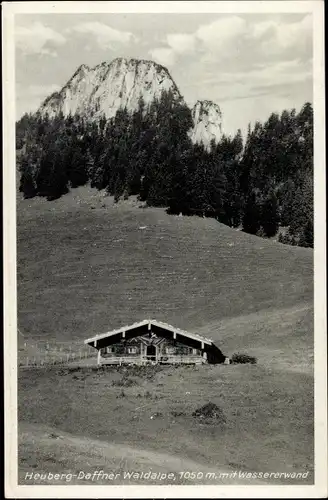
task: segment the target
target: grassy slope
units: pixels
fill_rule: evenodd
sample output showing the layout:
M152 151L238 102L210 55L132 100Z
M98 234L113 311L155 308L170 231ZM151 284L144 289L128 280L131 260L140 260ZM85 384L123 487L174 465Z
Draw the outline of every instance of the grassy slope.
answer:
M218 342L224 352L230 355L235 351L246 352L257 357L259 364L276 369L313 373L313 304L297 304L293 306L270 310L265 310L258 312L225 319L208 324L199 330L199 332L218 338Z
M55 433L53 428L37 424L22 424L22 430L20 438L22 454L29 457L29 464L22 462L19 473L19 483L24 484L25 473L30 473L33 468L40 473L40 460L42 456L42 462L51 468L52 474L62 474L65 470L65 477L68 473L77 474L80 470L86 473L101 470L108 474L113 472L116 478L98 478L97 481L85 477L77 479L64 477L60 481L53 479L50 484L104 484L108 485L117 484L194 484L189 478L184 478L178 473L185 471L203 472L203 478L198 478L198 483L205 484L235 484L246 483L232 474L235 469L219 466L210 468L199 462L169 454L128 445L118 445L102 440L60 431ZM125 477L126 472L146 472L150 471L167 475L161 477L160 481L156 479L142 478L138 480ZM263 478L257 481L251 480L245 482L253 485L265 483ZM176 474L174 479L167 476L172 472ZM49 485L49 478L42 482ZM59 455L62 460L57 460ZM84 466L88 463L88 469ZM34 445L39 444L38 448Z
M125 398L117 398L121 389L111 384L118 373L59 373L54 370L21 371L19 382L19 418L22 423L48 426L84 439L89 438L150 450L197 462L205 467L226 467L275 471L311 469L313 461L313 378L312 374L313 308L312 250L293 248L238 232L210 220L167 216L161 209L138 209L129 205L113 206L112 200L82 188L53 203L38 200L18 201L18 275L19 325L26 339L75 340L147 317L151 317L211 336L227 355L241 350L258 355L258 366L223 366L195 368L168 368L155 374L154 378L137 377L136 385L125 389ZM227 417L227 423L223 426L197 424L191 416L192 411L210 400L222 407ZM45 463L49 445L31 445L32 440L23 438L20 454L21 470ZM64 467L62 450L56 449L51 464ZM154 410L162 414L160 418L149 419ZM103 454L103 461L108 469L111 462ZM171 411L180 411L185 415L173 417ZM80 464L84 456L81 450Z
M88 335L103 331L149 317L168 322L182 328L195 330L225 319L252 313L311 303L313 290L312 273L312 250L287 246L235 231L210 219L175 217L166 215L161 209L136 209L129 206L113 207L110 199L104 202L111 206L101 209L101 201L78 203L77 193L74 198L71 194L53 203L38 200L22 201L18 206L18 274L19 326L26 336L62 339L83 339ZM213 329L211 333L215 340L220 340L220 332Z
M184 367L158 369L147 375L127 368L118 372L115 368L97 372L84 369L78 371L32 370L22 372L19 381L19 418L22 423L41 425L45 424L58 432L68 432L81 439L96 439L106 443L133 447L135 449L145 449L198 463L198 470L227 469L253 471L312 471L313 449L312 435L313 429L312 380L307 374L275 372L260 366L234 366L219 365L198 368ZM34 437L34 446L24 437L20 453L20 464L26 471L26 465L47 470L49 451ZM226 417L226 424L198 422L192 416L193 411L210 401L214 402L222 409ZM96 469L110 470L113 466L104 454ZM52 463L63 462L66 453L52 451ZM128 387L116 386L117 379L132 380L136 383ZM131 459L136 470L143 470L142 464L132 454ZM119 458L128 458L122 451L121 457L111 456L116 468L119 464ZM93 468L85 465L83 470ZM310 474L309 481L314 479ZM123 389L124 397L120 397Z

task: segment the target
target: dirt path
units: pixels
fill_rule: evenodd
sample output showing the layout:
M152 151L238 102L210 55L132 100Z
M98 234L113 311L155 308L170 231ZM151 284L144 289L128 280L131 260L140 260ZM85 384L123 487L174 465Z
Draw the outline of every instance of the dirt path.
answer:
M264 481L242 478L238 477L239 472L227 467L209 468L205 465L194 461L163 453L156 452L127 445L120 445L84 437L76 436L56 429L38 425L21 423L19 427L19 484L68 484L68 477L62 476L59 480L49 479L38 480L30 479L25 479L27 473L77 474L69 482L69 484L104 484L108 485L119 484L206 484L229 485L233 484L264 485ZM162 476L145 478L127 477L129 473L143 473L158 473ZM104 477L97 479L85 476L96 471L103 471L107 474L114 474L111 479ZM193 479L192 473L198 474L198 478Z

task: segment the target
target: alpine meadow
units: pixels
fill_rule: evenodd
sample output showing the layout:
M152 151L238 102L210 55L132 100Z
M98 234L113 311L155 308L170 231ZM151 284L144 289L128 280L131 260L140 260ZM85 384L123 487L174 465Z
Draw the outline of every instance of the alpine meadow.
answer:
M314 108L312 92L312 17L307 13L283 14L96 14L39 14L33 19L26 14L17 17L16 38L17 107L16 140L18 407L18 485L131 485L242 485L315 486L314 431Z

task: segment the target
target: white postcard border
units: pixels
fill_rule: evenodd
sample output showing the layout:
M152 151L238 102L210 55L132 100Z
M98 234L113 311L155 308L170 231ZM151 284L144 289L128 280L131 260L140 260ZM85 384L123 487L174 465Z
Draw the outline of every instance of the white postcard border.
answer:
M16 2L3 2L3 132L3 162L4 280L4 327L5 437L5 489L7 498L195 498L304 498L319 498L327 495L327 398L326 311L326 228L325 205L325 124L324 99L324 17L323 1L294 1L174 2ZM315 238L314 260L315 268L315 484L307 486L202 486L198 485L188 486L40 486L17 485L17 335L16 228L15 129L15 70L14 15L21 13L111 13L198 13L283 13L306 12L313 14L314 59L313 64L314 86L314 118L315 214L314 234Z

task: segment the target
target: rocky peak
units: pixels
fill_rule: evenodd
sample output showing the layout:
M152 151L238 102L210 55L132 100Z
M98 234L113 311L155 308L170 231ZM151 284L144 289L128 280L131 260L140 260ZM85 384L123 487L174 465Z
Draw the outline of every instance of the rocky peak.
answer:
M198 100L192 110L192 115L194 126L190 134L191 140L195 143L203 143L206 148L209 147L212 140L218 142L222 135L222 114L218 105L212 101L206 100Z
M135 111L138 107L141 96L144 101L146 109L154 99L159 99L164 91L172 91L174 96L181 101L182 97L168 70L163 66L149 60L128 59L120 57L115 59L111 62L104 62L91 68L84 64L79 67L63 88L46 99L40 107L41 114L47 114L51 117L61 113L65 116L79 114L91 119L97 118L102 115L109 119L116 115L118 110L124 108L129 112ZM222 116L219 106L211 101L197 101L192 111L194 125L189 134L191 140L195 143L202 143L208 148L212 140L218 141L222 135L221 128Z
M92 68L85 65L81 65L60 92L56 92L44 101L40 109L41 114L48 114L52 116L62 112L65 116L78 113L92 118L103 114L108 118L114 117L119 108L125 108L131 112L137 109L140 96L148 106L153 100L159 98L162 92L171 90L176 97L180 99L181 95L174 81L166 68L152 61L120 58L116 58L110 63L104 62Z

